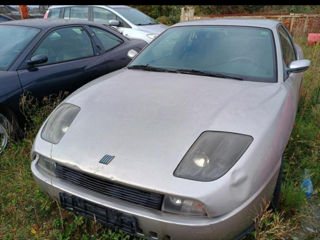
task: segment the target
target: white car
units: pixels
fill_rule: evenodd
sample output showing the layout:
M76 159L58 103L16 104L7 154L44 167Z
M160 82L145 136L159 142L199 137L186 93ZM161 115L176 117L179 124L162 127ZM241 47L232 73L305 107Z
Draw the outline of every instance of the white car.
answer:
M82 5L72 5L56 6L52 5L47 11L44 18L53 18L76 19L82 19L96 22L115 27L120 32L126 37L131 38L141 39L149 43L162 32L168 28L167 26L159 23L155 20L136 9L128 6L120 5L90 5L86 6Z
M99 78L81 88L66 99L52 112L39 131L32 149L32 172L38 185L67 209L98 220L110 226L122 229L132 234L157 239L231 239L242 236L253 224L253 220L265 203L269 201L275 206L280 195L282 156L292 129L297 109L303 71L309 67L310 61L303 58L301 48L293 42L291 36L282 24L276 21L261 19L213 19L209 20L179 23L169 28L137 55L128 67Z

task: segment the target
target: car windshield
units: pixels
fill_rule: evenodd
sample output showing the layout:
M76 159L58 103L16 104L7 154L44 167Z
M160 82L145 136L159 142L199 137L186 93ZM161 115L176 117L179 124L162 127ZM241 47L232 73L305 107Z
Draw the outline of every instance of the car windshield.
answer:
M255 27L231 26L182 26L170 28L156 39L135 58L128 67L131 69L139 69L151 71L164 71L209 76L261 82L276 82L276 66L274 40L271 30Z
M19 26L0 25L0 70L7 70L12 63L16 58L23 50L26 46L36 35L40 30L35 28Z
M136 25L149 25L158 24L158 22L152 18L141 12L136 9L132 8L125 8L121 7L123 8L114 8L114 10L120 14L132 23Z

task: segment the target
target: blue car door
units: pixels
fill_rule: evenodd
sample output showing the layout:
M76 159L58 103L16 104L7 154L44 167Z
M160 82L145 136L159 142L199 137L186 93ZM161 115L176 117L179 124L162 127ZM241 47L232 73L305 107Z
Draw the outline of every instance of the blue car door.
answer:
M48 33L31 52L26 59L24 64L20 68L18 72L23 90L28 92L37 97L47 96L47 95L61 91L73 91L85 83L93 79L91 75L86 71L87 67L97 60L100 56L95 47L93 40L83 26L64 26L53 30ZM43 63L30 66L26 62L31 59L31 57L43 55L47 56L47 61Z
M118 35L107 30L96 26L91 26L87 29L91 34L97 43L97 45L101 51L101 57L100 61L104 68L100 68L100 71L104 72L104 75L106 70L111 71L121 68L127 65L132 59L128 56L128 51L131 49L137 48L138 44L133 45L133 41L126 41ZM140 47L137 51L141 50Z

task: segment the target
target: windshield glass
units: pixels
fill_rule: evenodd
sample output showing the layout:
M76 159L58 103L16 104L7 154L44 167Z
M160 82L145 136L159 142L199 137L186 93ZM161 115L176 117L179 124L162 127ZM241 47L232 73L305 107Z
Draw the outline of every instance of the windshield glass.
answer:
M158 22L152 18L143 13L136 9L132 8L116 8L112 9L114 10L120 14L125 18L135 25L149 25L158 24Z
M276 82L276 65L273 35L271 31L263 28L235 26L182 26L169 29L157 38L134 59L128 67L133 68L154 71L169 71L190 74L203 75L261 82Z
M19 26L0 25L0 70L7 70L12 63L25 47L35 36L40 30L35 28Z

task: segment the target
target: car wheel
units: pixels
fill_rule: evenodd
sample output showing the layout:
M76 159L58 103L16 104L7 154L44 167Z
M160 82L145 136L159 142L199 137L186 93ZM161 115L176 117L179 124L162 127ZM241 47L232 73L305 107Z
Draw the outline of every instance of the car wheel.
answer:
M282 180L283 164L283 156L281 159L281 163L279 173L276 184L275 189L273 195L273 197L271 201L271 208L274 210L276 210L279 204L281 189Z
M17 133L18 133L19 128L17 123L13 115L10 115L12 116L8 118L5 114L1 113L0 114L0 155L9 143L10 139L15 138Z

